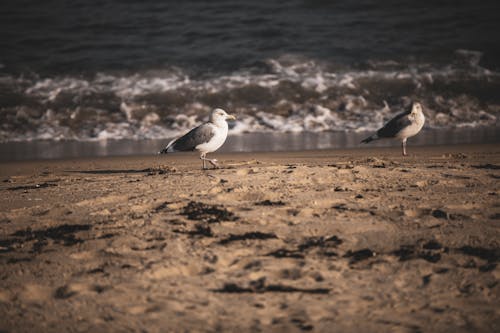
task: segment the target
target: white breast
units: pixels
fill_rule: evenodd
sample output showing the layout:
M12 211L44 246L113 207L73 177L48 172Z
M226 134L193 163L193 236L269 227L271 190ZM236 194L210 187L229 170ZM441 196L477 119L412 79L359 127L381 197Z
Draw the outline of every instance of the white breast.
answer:
M418 113L412 121L411 125L406 127L399 132L396 136L399 140L404 140L417 134L418 134L423 127L425 122L425 118L423 114L424 113Z
M196 146L197 150L203 153L208 153L213 152L220 148L224 143L227 137L228 131L228 126L226 122L221 126L217 126L213 124L210 124L212 127L215 135L206 143L200 144Z

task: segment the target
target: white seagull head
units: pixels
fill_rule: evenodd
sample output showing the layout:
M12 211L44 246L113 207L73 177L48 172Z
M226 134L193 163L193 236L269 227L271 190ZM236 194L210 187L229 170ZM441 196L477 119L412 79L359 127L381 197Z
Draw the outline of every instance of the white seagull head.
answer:
M414 102L412 105L411 111L408 117L409 117L409 119L415 122L422 123L423 123L425 118L421 104L417 102Z
M412 106L412 110L411 113L415 115L419 114L423 112L421 104L417 102L414 102Z
M214 109L210 115L210 122L218 126L222 125L228 120L236 120L235 116L227 114L223 109L217 108L215 109Z

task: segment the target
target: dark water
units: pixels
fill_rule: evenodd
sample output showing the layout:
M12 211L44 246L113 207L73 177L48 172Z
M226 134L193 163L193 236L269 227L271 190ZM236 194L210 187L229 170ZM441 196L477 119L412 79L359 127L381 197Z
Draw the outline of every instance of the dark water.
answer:
M292 132L354 131L374 129L412 100L419 100L424 104L428 118L427 126L434 128L497 126L500 113L500 55L498 1L297 1L223 1L62 1L2 0L0 7L0 141L121 139L155 139L172 137L199 123L212 107L222 107L240 117L232 133L271 131Z
M254 67L257 63L269 58L276 58L284 54L297 54L315 59L322 59L347 66L371 60L384 60L407 61L412 58L430 62L447 64L450 56L457 49L477 50L484 54L485 67L496 70L500 64L498 1L410 1L406 0L316 1L259 1L237 0L189 1L104 1L88 0L70 1L50 0L46 1L2 0L0 18L2 61L6 72L15 73L30 71L44 75L75 73L91 73L114 70L137 71L179 66L189 73L199 73L241 70L242 66Z

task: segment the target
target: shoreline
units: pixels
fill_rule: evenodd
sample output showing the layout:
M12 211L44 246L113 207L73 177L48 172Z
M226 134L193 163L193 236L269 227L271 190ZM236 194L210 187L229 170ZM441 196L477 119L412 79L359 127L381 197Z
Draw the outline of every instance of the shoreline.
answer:
M0 330L8 332L99 331L233 331L324 332L412 330L421 331L492 332L499 323L500 276L499 215L500 148L495 144L437 146L409 146L409 156L401 157L399 147L252 153L213 153L223 168L203 171L197 153L151 156L104 157L8 162L0 163Z
M375 141L367 145L360 144L361 140L374 132L332 132L273 133L269 132L257 133L246 133L235 135L230 135L225 143L218 152L226 153L243 152L253 153L270 151L274 152L312 150L380 148L385 147L396 147L401 144L394 140L385 140ZM44 159L55 159L81 157L146 155L153 155L168 143L170 139L155 139L133 140L120 139L119 140L85 141L50 141L10 142L0 143L0 163L7 161ZM409 149L419 146L494 143L500 143L500 130L496 127L489 127L485 128L439 129L425 129L418 135L409 139L408 144Z
M311 160L313 164L335 162L336 158L344 159L349 158L387 158L410 162L414 162L419 156L425 159L440 159L453 158L462 154L495 154L500 151L496 143L476 143L472 144L436 145L414 146L408 147L408 156L402 157L400 146L371 147L367 145L357 148L319 149L283 151L235 152L223 152L219 151L209 154L209 158L216 158L220 164L220 169L208 168L206 172L215 171L258 163L284 164L289 163L306 163ZM181 171L202 171L198 152L177 152L172 154L156 155L152 154L146 155L88 156L47 159L18 160L10 161L0 161L0 177L33 173L37 170L50 169L63 172L67 171L72 172L86 166L88 169L113 168L124 170L121 166L126 166L131 169L170 167L177 168Z

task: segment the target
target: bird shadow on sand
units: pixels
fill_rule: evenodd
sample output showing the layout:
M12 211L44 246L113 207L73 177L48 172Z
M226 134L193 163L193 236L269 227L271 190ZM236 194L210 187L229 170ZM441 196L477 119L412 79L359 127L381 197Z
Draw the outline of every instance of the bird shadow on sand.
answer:
M153 167L142 169L112 169L90 170L67 170L64 172L73 173L91 174L98 175L123 174L142 174L151 175L174 174L180 174L177 168L169 166L160 166L158 167ZM231 166L220 166L216 168L197 169L193 169L187 172L183 171L182 174L198 174L198 172L208 172L227 169L234 169L237 167Z
M117 169L115 170L107 169L105 170L88 170L68 171L71 172L75 173L94 174L118 174L123 173L127 174L140 173L145 173L150 171L150 169Z
M72 170L66 171L72 173L95 174L131 174L144 173L148 175L165 174L170 173L174 173L178 170L172 167L150 167L152 168L138 169L113 169L91 170Z
M147 169L137 170L139 169L118 169L116 170L88 170L70 171L68 172L79 173L85 173L95 175L104 175L118 173L140 173L149 172L149 170Z

